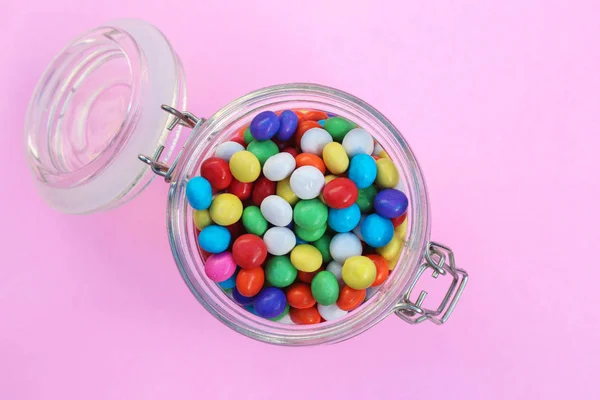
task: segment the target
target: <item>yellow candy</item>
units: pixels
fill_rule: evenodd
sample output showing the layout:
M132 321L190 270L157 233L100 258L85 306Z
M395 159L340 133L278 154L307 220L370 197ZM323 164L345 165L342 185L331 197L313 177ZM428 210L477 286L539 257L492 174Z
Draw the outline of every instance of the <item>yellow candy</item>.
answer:
M313 272L320 268L322 264L323 260L322 255L317 248L311 245L307 244L302 244L295 246L290 255L290 259L293 266L300 271L307 272Z
M366 257L362 256L352 256L345 261L342 268L342 278L345 284L353 289L360 290L368 288L375 281L377 270L373 261Z
M388 154L385 150L382 150L378 155L379 158L390 159L389 155Z
M224 194L220 194L215 197L210 207L210 216L215 223L219 225L226 226L234 224L242 217L243 207L241 200L233 194L226 193Z
M347 154L341 143L331 142L324 147L323 152L323 159L325 164L327 168L331 173L336 175L344 173L347 169L349 165L349 159Z
M237 180L244 183L253 182L258 179L261 171L260 163L257 157L249 151L239 151L233 154L229 162L230 171Z
M212 223L212 218L211 220L210 214L208 210L194 210L193 215L193 220L195 225L198 230L201 230Z
M395 232L398 237L402 240L405 240L407 232L408 216L402 223L395 228Z
M330 175L325 176L325 185L330 182L334 179L338 177L332 174L328 174ZM319 198L321 201L321 202L325 203L322 192L319 196Z
M276 183L276 195L281 197L292 206L296 204L300 200L292 190L290 184L290 179L289 177Z
M379 187L384 188L394 188L398 184L399 180L399 174L397 169L393 162L388 158L381 158L376 161L377 173L376 182Z
M376 249L376 252L382 256L388 261L392 260L400 254L401 247L403 246L403 240L395 233L392 239L387 245Z
M391 260L386 260L388 263L389 270L394 270L399 260L401 253L400 251L398 254L398 255Z

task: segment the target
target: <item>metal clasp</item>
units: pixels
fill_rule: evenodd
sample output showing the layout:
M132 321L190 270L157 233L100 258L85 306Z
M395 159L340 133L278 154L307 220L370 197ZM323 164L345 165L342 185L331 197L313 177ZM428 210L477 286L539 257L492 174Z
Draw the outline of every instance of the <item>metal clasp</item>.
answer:
M163 177L167 183L171 181L172 175L182 153L182 150L178 153L175 159L170 166L159 160L160 157L165 147L164 145L159 145L152 157L141 154L137 155L139 159L150 166L153 172L158 175ZM176 117L167 125L166 129L171 132L178 124L192 129L197 125L202 124L206 119L196 117L195 115L189 112L185 111L182 112L170 106L163 104L160 108ZM192 136L190 135L185 144L184 149Z
M409 323L414 324L429 320L439 325L445 323L450 316L463 292L468 280L468 273L461 269L456 268L454 257L452 250L440 244L430 242L424 255L425 261L420 266L415 276L401 302L396 305L393 310L400 318ZM439 307L435 310L421 307L428 293L425 291L421 291L415 303L410 300L411 294L422 275L430 268L433 270L431 276L436 279L441 275L448 273L452 276L453 280L446 294Z

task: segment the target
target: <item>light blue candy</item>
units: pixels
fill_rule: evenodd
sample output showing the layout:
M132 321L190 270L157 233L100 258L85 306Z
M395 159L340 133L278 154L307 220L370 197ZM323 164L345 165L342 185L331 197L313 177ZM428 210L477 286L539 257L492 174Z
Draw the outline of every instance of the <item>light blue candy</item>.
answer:
M212 202L212 189L210 183L203 177L198 176L189 180L186 186L186 196L188 201L192 208L199 210L205 210L209 208Z
M360 231L365 242L369 245L376 248L385 246L392 240L394 233L394 227L392 221L377 214L371 214L366 217L361 224Z
M216 225L209 225L202 230L199 235L198 239L200 247L206 251L210 253L220 253L226 250L229 246L231 239L231 235L228 229L222 226Z
M360 221L361 214L360 209L356 203L351 206L346 208L340 209L336 209L330 208L328 216L328 223L331 228L335 231L340 233L349 232L355 228Z
M254 305L250 304L251 305L244 306L245 309L251 313L258 316L258 313L257 313L255 308Z
M323 125L324 127L326 120L319 120L318 122L322 127Z
M236 285L236 281L237 273L236 273L228 279L224 281L220 282L218 282L218 284L222 289L227 290L233 289Z
M360 153L351 158L348 174L348 178L352 180L356 185L358 189L363 189L368 187L374 183L377 175L377 167L374 159L369 155Z

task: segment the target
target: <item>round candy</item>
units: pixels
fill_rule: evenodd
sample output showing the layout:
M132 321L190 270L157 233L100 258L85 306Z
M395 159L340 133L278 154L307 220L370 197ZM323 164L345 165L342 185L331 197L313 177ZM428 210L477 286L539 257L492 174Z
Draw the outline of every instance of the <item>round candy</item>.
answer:
M273 155L264 163L263 172L264 176L269 180L277 182L282 180L286 178L291 175L294 170L296 166L296 162L294 157L291 154L284 152Z
M306 244L302 244L296 246L292 251L290 257L292 264L299 270L305 272L312 272L317 270L321 266L322 262L322 256L320 252L314 246Z
M339 209L350 207L358 199L358 190L356 184L351 180L347 178L336 178L325 185L323 191L323 197L327 205L332 208Z
M325 234L315 241L314 240L311 244L317 248L321 254L323 258L323 263L329 263L332 259L329 248L332 238L332 236L328 234Z
M232 290L232 297L234 301L241 305L249 305L253 303L254 301L254 297L252 296L245 296L241 294L237 288L238 287L233 287Z
M252 297L259 293L263 286L265 277L264 274L264 270L261 268L252 268L250 269L242 269L238 272L236 280L236 287L238 292L243 296L248 297Z
M355 204L350 205L352 206L346 208L340 209L330 209L328 217L328 224L334 231L339 232L349 232L355 228L360 221L361 214L359 207Z
M342 272L342 278L346 285L356 290L365 289L372 285L375 280L377 271L374 262L365 256L354 256L349 258L344 262Z
M315 305L316 301L312 295L311 288L308 284L299 282L293 284L287 288L286 293L286 297L288 302L290 306L296 309L303 309L311 307Z
M400 253L403 243L403 241L399 238L397 234L395 234L387 245L376 249L376 252L382 256L389 261L395 259Z
M298 271L292 264L288 256L283 255L273 257L268 260L265 269L265 274L267 282L273 286L282 288L291 285L297 277Z
M407 231L408 221L406 218L402 223L395 228L396 235L402 240L405 240Z
M354 128L354 125L344 119L340 117L333 117L326 120L324 125L324 129L328 131L332 137L335 142L341 142L349 131Z
M351 159L348 171L348 176L356 185L358 189L364 189L371 185L375 182L377 171L375 160L369 155L363 154L358 154Z
M233 178L231 183L228 188L228 192L239 198L239 199L243 201L249 199L253 191L253 182L241 182L234 178Z
M263 176L261 176L254 184L252 196L252 200L255 205L260 206L265 198L275 194L276 187L276 183L270 180Z
M233 288L235 287L235 282L237 275L235 274L226 280L222 282L218 282L219 287L220 287L225 291L229 291Z
M251 122L249 127L251 135L258 141L262 141L270 139L277 133L280 127L280 120L278 115L272 111L263 111L255 116Z
M339 295L339 285L335 276L331 272L325 271L321 271L314 277L311 283L311 291L313 296L318 304L327 305L335 304Z
M326 166L329 171L334 174L338 175L344 173L348 169L349 163L349 158L345 150L341 144L336 142L333 142L326 145L323 150L323 159Z
M392 221L394 228L398 227L400 225L406 220L407 214L408 213L405 213L400 216L392 219Z
M327 113L323 111L319 110L309 110L304 113L307 120L311 120L316 121L327 119L328 117Z
M341 310L350 311L355 309L363 303L366 297L366 290L364 289L357 290L352 288L349 286L345 286L341 289L337 304L337 305Z
M193 219L195 227L200 231L213 222L211 218L210 219L210 214L208 210L194 210L193 215Z
M234 153L245 150L245 148L242 144L232 141L222 142L216 149L215 152L215 156L228 162L231 158Z
M286 306L281 314L273 318L268 318L272 321L277 321L281 323L291 323L291 319L289 317L289 304L286 304ZM290 322L285 322L282 320L286 317L287 317L289 321Z
M305 153L317 154L315 155L321 156L323 152L325 146L333 141L331 135L325 130L321 128L313 128L306 131L302 137L300 142L302 151Z
M339 284L343 283L342 276L342 264L341 264L336 261L331 261L327 266L326 271L330 272L335 276L338 283Z
M286 147L280 151L282 152L286 152L290 154L295 158L299 153L297 152L299 151L292 147Z
M210 184L206 178L198 176L189 180L186 186L186 196L189 203L191 207L197 210L203 210L207 209L211 205L212 199L212 189Z
M287 178L283 180L276 183L276 194L281 197L285 199L290 205L294 205L300 200L292 190L290 184L290 180L291 179Z
M399 174L397 169L393 162L390 159L382 158L376 161L377 173L376 183L379 187L386 188L394 188L399 182Z
M255 296L254 305L256 311L258 315L264 318L275 318L282 314L287 305L285 293L281 289L274 287L265 287Z
M241 220L240 220L235 223L231 225L226 226L226 229L229 231L231 235L231 239L234 240L236 239L245 232L245 230L243 224Z
M389 270L387 260L380 255L371 254L365 256L370 259L375 264L377 272L375 280L372 284L372 286L378 286L384 283L387 278L388 278L389 274Z
M336 304L326 305L318 304L317 307L318 311L322 318L326 321L333 321L341 318L345 316L349 311L341 310Z
M258 313L257 313L255 308L253 304L245 306L244 305L244 309L245 309L249 312L253 314L258 316Z
M251 135L249 125L243 132L243 140L246 145L255 140L253 136Z
M242 182L253 182L259 177L261 169L260 163L256 156L247 150L240 151L233 154L229 162L230 170L234 178Z
M343 139L342 144L348 155L351 158L358 154L364 154L369 156L373 153L374 147L374 143L373 139L369 133L365 130L361 128L356 128L351 130L345 135Z
M224 193L216 196L213 201L210 208L210 216L215 223L223 226L232 225L240 219L243 211L243 206L238 197L228 193Z
M248 233L253 234L259 236L263 236L268 228L268 222L263 216L258 206L249 206L244 209L242 216L242 222L244 227Z
M210 280L217 282L223 282L233 276L236 270L236 265L230 252L223 252L221 253L212 255L204 262L205 273Z
M217 225L209 225L200 232L198 239L199 244L201 248L210 253L220 253L225 251L229 246L231 239L231 235L227 228Z
M390 219L382 217L377 214L371 214L366 217L360 226L360 229L363 240L370 246L375 247L380 247L384 246L391 241L394 234L394 228Z
M255 155L259 162L261 167L264 166L265 162L271 157L279 153L279 148L272 140L260 141L257 140L250 143L247 147L247 151L248 151Z
M312 166L318 169L321 173L325 174L326 170L325 164L322 159L318 156L314 154L306 153L300 153L295 157L296 167L297 168L304 166Z
M321 128L321 126L318 122L314 121L303 121L305 122L300 122L296 131L294 139L295 144L297 148L301 148L301 139L303 135L304 135L306 131L312 128Z
M297 115L292 111L286 110L281 113L279 117L280 123L280 127L278 133L276 134L276 138L281 141L286 141L290 139L294 134L297 128L299 120Z
M263 239L267 248L268 253L277 256L287 254L296 246L296 237L292 231L286 227L273 227L268 229L264 235Z
M295 232L298 238L307 242L312 242L316 241L323 236L327 228L327 224L325 224L319 228L313 230L305 229L296 224L295 223L294 228Z
M215 191L219 191L228 187L232 180L232 175L230 171L228 162L220 158L214 157L210 157L201 164L200 172L201 176L207 179Z
M377 189L372 185L362 189L358 189L358 197L356 203L359 207L362 213L367 213L373 210L374 199L377 194Z
M324 185L324 175L316 168L312 166L302 166L293 172L290 179L290 185L293 192L301 199L312 199L317 197L320 193Z
M308 200L300 200L295 206L293 210L293 218L295 223L299 226L307 230L315 230L321 227L327 223L328 213L327 206L318 199L312 199Z
M289 305L287 311L288 312L284 311L283 315L284 314L280 319L277 319L277 322L282 323L280 324L295 325L291 318L289 314ZM275 320L274 318L273 320Z
M288 225L292 221L293 211L289 203L286 202L283 198L276 195L270 195L263 200L260 206L261 213L268 222L274 225L283 227Z
M302 309L291 308L289 314L291 319L295 324L299 325L316 324L321 322L321 317L316 307L313 307Z
M232 247L232 252L235 262L241 267L247 269L254 269L261 266L265 260L267 255L267 250L264 241L258 236L251 234L244 234L235 240Z
M400 216L406 212L408 205L408 197L402 192L395 189L385 189L378 193L375 198L374 205L376 212L380 215L387 218L395 218Z
M330 252L333 259L343 265L346 260L350 257L362 254L362 245L357 236L352 233L339 233L332 238L330 246Z

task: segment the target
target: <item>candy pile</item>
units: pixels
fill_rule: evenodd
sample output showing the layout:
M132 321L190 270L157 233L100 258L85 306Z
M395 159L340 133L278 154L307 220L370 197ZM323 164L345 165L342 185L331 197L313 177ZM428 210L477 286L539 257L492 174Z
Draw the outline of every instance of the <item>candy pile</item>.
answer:
M387 154L368 132L345 119L317 110L286 110L279 113L268 111L260 112L239 135L219 145L214 156L202 161L200 175L189 180L186 190L188 202L194 210L193 217L207 277L216 282L239 304L258 316L285 323L311 324L338 319L361 305L386 279L398 261L406 234L408 198L399 188L399 172Z

